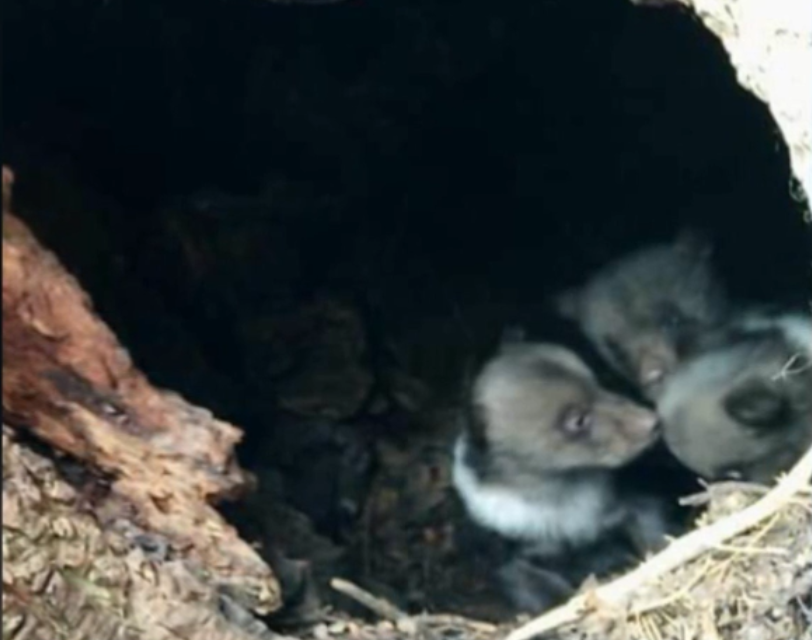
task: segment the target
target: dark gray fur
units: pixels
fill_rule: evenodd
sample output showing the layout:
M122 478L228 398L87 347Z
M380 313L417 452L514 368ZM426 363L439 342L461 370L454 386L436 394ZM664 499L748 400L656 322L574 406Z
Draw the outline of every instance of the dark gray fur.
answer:
M685 231L672 242L647 247L620 258L601 269L582 286L557 296L556 305L561 314L575 321L611 366L639 388L651 400L663 380L705 332L719 326L727 317L728 305L725 292L713 270L709 243L695 232Z

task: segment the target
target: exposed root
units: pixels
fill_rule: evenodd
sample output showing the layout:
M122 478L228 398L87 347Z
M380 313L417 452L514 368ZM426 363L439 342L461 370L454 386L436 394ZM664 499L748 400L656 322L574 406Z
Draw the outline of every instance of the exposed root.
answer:
M382 598L373 595L354 584L346 580L339 578L333 578L329 585L335 590L351 598L385 620L396 621L404 619L410 616L388 601Z

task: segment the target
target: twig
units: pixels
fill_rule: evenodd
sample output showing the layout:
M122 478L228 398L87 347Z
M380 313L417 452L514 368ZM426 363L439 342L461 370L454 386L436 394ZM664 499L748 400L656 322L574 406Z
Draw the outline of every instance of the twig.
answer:
M445 614L420 614L412 617L385 599L373 595L349 581L339 578L333 578L330 583L333 589L349 597L369 609L380 617L393 622L408 620L421 625L441 626L445 625L466 627L475 631L485 633L493 633L497 630L497 626L491 623L471 619L461 616Z
M339 578L333 578L330 582L330 586L335 590L353 599L382 618L388 620L395 622L409 617L408 615L393 604L382 598L373 595L354 584L346 580Z
M799 353L792 356L778 373L773 378L773 380L781 380L785 379L791 375L796 375L805 371L812 367L812 362L808 357ZM800 361L802 363L798 366L795 365Z
M789 550L783 548L771 547L741 546L721 544L715 548L721 551L727 551L735 554L750 555L764 555L785 556L789 554Z
M467 618L467 617L448 614L421 614L415 618L420 623L435 626L466 627L478 632L491 634L497 631L498 627L495 624Z
M696 530L671 543L665 550L647 560L635 570L595 590L590 596L597 601L615 607L623 606L633 594L649 583L677 567L718 546L776 513L809 483L812 473L812 448L811 447L789 472L763 497L755 503L712 524ZM588 608L588 599L584 594L572 598L569 602L534 619L509 634L506 640L526 640L543 633L578 620L584 610Z
M682 506L701 506L710 503L714 495L723 492L736 491L740 492L760 495L764 495L770 491L769 487L759 484L748 482L730 480L726 480L707 486L704 491L681 498L679 501Z

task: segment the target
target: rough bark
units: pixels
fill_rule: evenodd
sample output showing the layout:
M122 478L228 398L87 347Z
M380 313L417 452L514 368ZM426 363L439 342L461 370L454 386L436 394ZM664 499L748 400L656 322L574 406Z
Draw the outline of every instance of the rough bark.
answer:
M168 540L155 534L136 533L136 527L102 527L95 514L99 506L88 503L94 498L62 481L53 461L16 442L12 429L3 428L3 637L12 640L54 640L65 638L80 640L130 639L157 640L244 640L273 637L260 623L221 595L202 572L196 570L178 554L172 554Z
M92 508L94 526L134 541L147 534L165 540L167 556L178 570L194 576L204 590L216 593L239 609L262 614L275 610L280 604L279 587L270 569L210 504L241 492L249 479L234 460L233 449L242 434L233 426L216 419L206 410L192 406L175 394L154 388L133 363L110 329L98 318L82 288L9 209L13 173L3 167L3 420L108 479L89 483L97 487ZM15 514L17 531L27 535L41 527L36 520L45 518L52 527L60 518L29 506ZM203 638L212 625L204 625L181 636ZM18 484L4 479L4 505ZM156 619L141 619L148 638ZM217 609L208 608L206 616L223 618ZM4 538L12 536L4 516ZM162 571L175 571L168 564Z
M812 192L812 4L803 0L673 0L693 9L708 29L718 36L729 55L740 85L751 92L767 104L789 148L793 171L808 197ZM635 4L660 6L670 3L663 0L632 0Z

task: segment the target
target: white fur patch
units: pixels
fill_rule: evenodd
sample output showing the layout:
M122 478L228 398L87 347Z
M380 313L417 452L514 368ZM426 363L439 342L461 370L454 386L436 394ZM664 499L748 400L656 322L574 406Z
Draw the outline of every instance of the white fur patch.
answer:
M755 314L745 318L742 323L745 328L753 331L775 328L779 328L787 340L796 348L800 350L806 355L812 356L812 319L799 313L784 314L774 317L767 317Z
M564 499L553 501L535 501L507 486L489 485L481 482L470 467L464 462L465 445L461 437L454 446L453 481L473 520L485 527L511 538L550 544L553 548L565 541L577 544L592 542L606 527L619 523L621 516L620 510L614 518L615 501L611 484L591 481L575 484Z
M778 319L778 323L787 339L797 348L803 351L805 355L812 356L812 320L799 315L787 315Z

